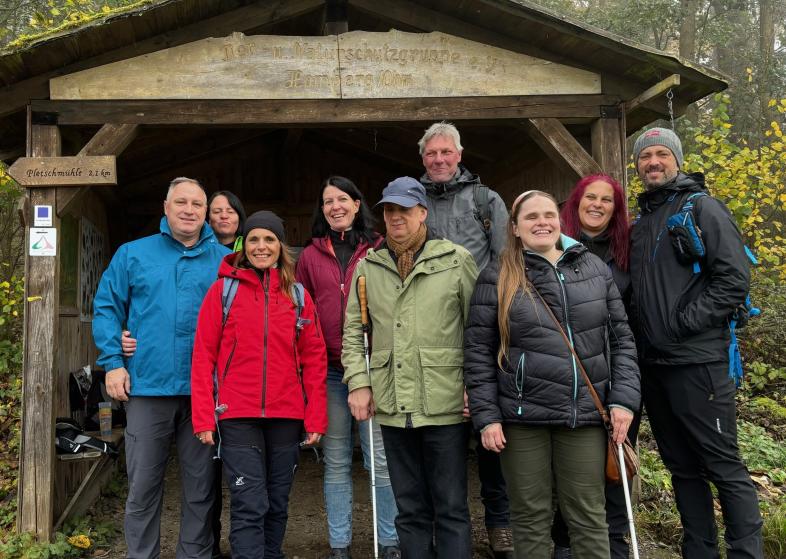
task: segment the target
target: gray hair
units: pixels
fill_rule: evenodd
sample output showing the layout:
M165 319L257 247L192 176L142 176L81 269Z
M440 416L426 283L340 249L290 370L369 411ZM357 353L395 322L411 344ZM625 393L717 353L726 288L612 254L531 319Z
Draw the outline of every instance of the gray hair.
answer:
M179 184L188 182L197 185L206 195L206 192L202 184L198 180L182 176L176 178L171 181L168 188L167 193L166 199L168 200L173 189Z
M432 124L429 128L427 128L422 138L418 142L420 156L424 154L426 143L436 136L442 136L452 139L456 148L460 152L464 151L460 139L460 135L456 127L451 123L444 121Z

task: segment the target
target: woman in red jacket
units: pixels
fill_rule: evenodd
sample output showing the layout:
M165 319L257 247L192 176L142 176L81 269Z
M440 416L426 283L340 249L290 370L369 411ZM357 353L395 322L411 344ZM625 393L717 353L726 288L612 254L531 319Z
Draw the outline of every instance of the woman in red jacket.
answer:
M298 325L294 288L294 264L285 242L283 222L273 212L261 211L250 216L244 226L243 252L227 256L220 267L218 280L210 288L200 310L194 347L192 370L192 418L195 434L204 444L215 445L217 430L220 434L219 451L231 497L231 519L230 540L233 559L259 558L272 559L284 558L280 548L286 531L288 499L297 463L301 430L305 427L307 445L316 444L327 429L326 394L326 352L314 305L307 292ZM224 284L235 279L237 289L224 323ZM214 396L214 370L217 377L217 392Z
M325 459L324 492L328 525L329 544L331 548L330 558L349 558L352 532L352 486L353 420L347 403L348 389L342 382L343 372L341 361L343 326L347 297L356 295L348 293L355 267L369 249L382 245L383 238L373 230L374 220L359 190L350 179L333 175L323 182L312 222L312 239L300 256L297 268L297 277L314 297L326 340L328 357L327 379L329 427L322 445ZM379 426L374 423L376 492L378 517L377 526L383 559L400 558L395 523L397 511L390 483ZM367 422L361 422L359 430L366 469L370 463Z

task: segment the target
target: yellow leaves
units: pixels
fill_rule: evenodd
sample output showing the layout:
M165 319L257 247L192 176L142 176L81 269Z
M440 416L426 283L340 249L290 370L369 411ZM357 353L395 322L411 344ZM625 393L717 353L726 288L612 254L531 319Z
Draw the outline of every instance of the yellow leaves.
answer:
M747 80L749 83L753 81L753 75L752 68L748 67L746 68Z
M71 545L80 549L88 549L91 545L91 541L89 537L83 534L73 536L69 537L67 541Z
M778 102L774 99L770 99L768 103L768 107L770 108L774 107L777 103Z
M33 302L42 300L44 299L40 296L30 296L28 297L27 298L27 302Z
M111 12L111 8L107 5L103 5L101 9L102 12L106 14Z

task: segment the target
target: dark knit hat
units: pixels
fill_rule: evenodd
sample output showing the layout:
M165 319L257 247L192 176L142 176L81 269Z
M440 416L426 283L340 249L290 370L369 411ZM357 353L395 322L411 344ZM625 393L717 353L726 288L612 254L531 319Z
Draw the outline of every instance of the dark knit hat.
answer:
M285 232L283 220L271 211L263 210L254 213L246 220L243 231L244 238L248 236L249 232L254 229L261 228L272 231L281 242L285 242Z
M678 136L672 131L668 129L656 127L643 132L637 139L634 145L633 152L633 156L634 164L637 164L640 152L644 149L651 146L658 145L664 146L672 152L680 169L683 165L683 155L681 142Z

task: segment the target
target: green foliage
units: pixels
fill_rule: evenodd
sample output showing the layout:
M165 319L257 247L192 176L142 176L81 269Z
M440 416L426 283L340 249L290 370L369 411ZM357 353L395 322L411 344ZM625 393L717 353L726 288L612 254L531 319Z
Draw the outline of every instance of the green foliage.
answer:
M762 391L771 386L777 383L779 384L786 383L786 368L780 367L774 367L766 363L759 361L745 363L745 382L748 387L756 391Z
M37 8L33 10L25 26L18 31L18 35L14 40L9 42L5 50L8 51L26 47L55 33L60 33L90 24L107 17L138 9L144 6L161 2L163 0L48 0L44 2L39 2Z
M108 544L116 535L118 531L113 522L94 522L90 516L67 524L62 532L57 532L52 542L37 542L35 538L31 533L15 534L10 535L4 540L0 542L0 557L7 559L37 559L90 557L97 549Z
M786 501L770 510L765 512L763 516L764 524L762 530L765 557L779 558L786 557Z
M9 372L21 370L22 358L22 351L21 332L24 297L24 283L22 279L12 275L9 281L0 281L0 378L5 377ZM9 266L8 263L0 263L0 268Z
M743 420L738 422L738 442L742 456L749 470L754 473L765 474L775 485L783 485L786 481L786 447L773 439L764 428L751 422Z
M778 420L786 420L786 406L782 405L772 398L764 397L756 397L751 400L750 405L754 408Z

